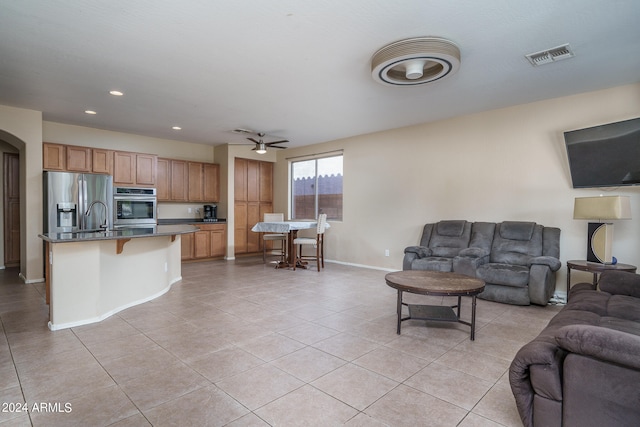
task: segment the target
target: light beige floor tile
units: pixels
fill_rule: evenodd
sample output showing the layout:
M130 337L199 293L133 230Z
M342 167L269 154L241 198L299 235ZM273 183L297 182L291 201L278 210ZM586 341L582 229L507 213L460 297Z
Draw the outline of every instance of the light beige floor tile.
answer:
M226 394L214 386L210 386L205 388L201 388L178 398L143 412L154 427L173 426L191 426L195 427L202 426L223 426L247 414L248 410Z
M470 352L454 349L445 354L434 362L448 367L491 382L495 382L509 370L510 361L504 359L476 352Z
M397 386L398 382L394 381L368 370L352 364L347 364L316 380L310 384L333 397L359 410L363 410L368 406Z
M279 334L273 333L271 334L256 338L236 344L240 348L267 362L281 357L294 352L304 347L306 345L287 337Z
M379 344L369 340L346 333L345 332L314 344L313 347L314 347L348 361L353 360L367 353L380 346Z
M501 427L502 425L498 423L470 412L458 426L459 427Z
M225 378L230 377L261 365L265 362L252 354L234 346L216 352L210 353L199 358L189 361L188 365L212 382L217 382Z
M226 425L225 427L268 427L269 425L264 421L254 414L250 413Z
M345 312L338 313L332 314L331 315L317 319L312 322L335 330L342 331L346 331L356 326L366 322L367 321L363 319Z
M271 425L290 426L300 425L309 426L340 426L356 415L358 411L342 402L333 398L313 387L306 385L264 406L256 411L257 415Z
M419 426L424 427L457 426L467 413L467 411L457 406L441 400L422 392L403 385L400 385L367 408L364 412L375 419L389 426Z
M158 348L160 347L145 335L139 333L135 335L128 336L106 341L92 342L85 345L99 362L103 362L111 359L115 359L127 356L137 352L146 351Z
M305 344L310 345L339 334L339 331L315 324L310 324L306 323L304 324L295 326L291 328L279 332L280 334Z
M216 383L217 386L249 409L254 410L281 397L305 384L302 381L280 370L273 366L266 365L262 365Z
M126 418L115 423L110 425L109 427L151 427L151 425L145 417L140 413L134 415Z
M143 410L152 408L168 401L175 399L192 391L206 386L211 383L198 373L184 365L174 364L166 367L163 370L151 372L145 375L119 384L122 389L139 409Z
M361 412L359 414L344 424L347 427L389 427L390 425L374 418L365 413Z
M88 325L72 328L73 331L76 335L85 345L87 344L99 342L105 342L122 337L126 337L138 334L140 332L118 316L113 316L100 322Z
M0 425L4 426L4 423L12 420L21 418L26 414L28 418L28 406L24 406L26 403L21 389L19 383L11 387L6 387L0 390L0 404L5 406L0 407ZM0 376L0 384L4 383L4 378ZM22 422L20 419L15 422Z
M34 426L44 426L48 427L61 426L106 426L134 415L139 412L123 392L116 386L98 388L87 392L72 399L58 399L50 397L36 402L43 402L60 403L60 411L31 413Z
M433 363L403 383L406 385L412 387L455 405L470 410L474 407L493 385L493 382L487 381L464 373L440 364Z
M353 363L398 382L404 381L425 367L430 362L386 347L380 347L354 360Z
M78 368L71 366L62 366L58 369L44 373L39 371L32 372L23 380L21 377L21 382L25 398L28 403L33 402L55 402L66 401L83 395L96 389L108 387L114 385L114 381L96 361L90 365L84 365Z
M306 347L295 352L273 361L271 364L307 383L312 381L342 366L348 362L327 353L311 347Z
M498 384L491 389L473 409L472 412L483 417L494 421L504 426L512 427L518 427L522 426L513 395L509 386L502 384Z
M404 335L402 336L398 336L395 340L391 341L384 346L425 360L430 363L449 351L449 347L435 344L427 338L423 338Z
M165 350L159 347L140 350L119 358L101 361L102 365L113 379L118 383L122 383L126 381L146 375L155 371L161 371L172 365L181 364L178 359Z

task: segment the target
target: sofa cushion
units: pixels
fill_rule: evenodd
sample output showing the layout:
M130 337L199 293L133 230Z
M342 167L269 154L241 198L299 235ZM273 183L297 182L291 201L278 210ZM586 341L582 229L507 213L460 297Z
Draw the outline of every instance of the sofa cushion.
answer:
M445 220L437 223L437 234L444 236L453 237L461 237L465 230L465 226L467 222L463 220Z
M483 280L487 283L516 287L525 287L529 281L529 268L525 266L495 263L481 265L477 270L477 277Z
M613 295L609 298L606 310L607 315L631 321L636 322L640 325L640 305L638 302L638 298L624 295Z
M411 270L423 270L434 271L451 272L453 262L452 258L436 257L427 257L413 260L411 264Z
M500 237L510 240L515 240L528 241L532 238L536 222L527 222L505 221L500 224Z

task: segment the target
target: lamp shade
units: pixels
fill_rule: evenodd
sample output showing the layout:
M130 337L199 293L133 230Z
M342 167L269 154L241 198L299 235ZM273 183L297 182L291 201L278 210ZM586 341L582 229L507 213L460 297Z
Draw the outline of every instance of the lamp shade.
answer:
M587 197L575 198L574 207L574 219L603 220L608 220L631 219L630 197L626 196L600 196L598 197Z

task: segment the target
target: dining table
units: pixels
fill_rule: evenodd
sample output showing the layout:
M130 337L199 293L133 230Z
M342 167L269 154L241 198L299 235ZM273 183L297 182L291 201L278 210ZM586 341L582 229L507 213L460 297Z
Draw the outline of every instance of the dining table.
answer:
M292 220L288 221L257 222L250 231L262 233L272 233L287 234L287 248L285 260L277 263L275 268L287 268L292 267L296 261L294 258L293 242L297 236L298 230L313 229L317 228L317 220ZM298 262L295 268L306 268L306 263ZM326 223L325 227L329 228L330 224Z

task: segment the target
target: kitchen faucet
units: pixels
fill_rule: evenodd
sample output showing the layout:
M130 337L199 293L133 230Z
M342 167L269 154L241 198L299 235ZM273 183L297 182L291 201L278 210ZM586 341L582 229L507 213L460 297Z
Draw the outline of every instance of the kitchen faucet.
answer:
M104 223L100 225L100 228L106 230L108 227L107 221L108 213L108 208L105 203L99 200L96 200L91 203L88 208L85 214L88 217L91 213L93 206L98 203L102 205L104 208L105 213L104 218Z

